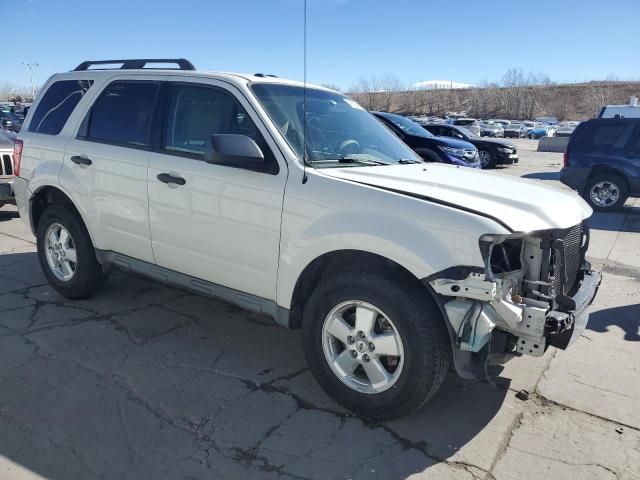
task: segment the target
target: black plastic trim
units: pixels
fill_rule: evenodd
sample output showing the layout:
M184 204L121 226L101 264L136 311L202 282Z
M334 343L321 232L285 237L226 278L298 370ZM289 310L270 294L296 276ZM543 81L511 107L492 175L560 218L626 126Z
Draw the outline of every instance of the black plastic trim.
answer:
M192 71L197 69L195 67L190 61L183 58L179 58L177 59L129 59L109 60L85 61L78 65L73 71L87 71L92 66L97 65L122 64L122 66L116 69L144 69L148 63L174 63L179 67L174 70L185 70ZM164 70L167 68L161 68ZM107 70L112 70L108 68Z
M453 266L432 274L420 280L424 283L429 283L437 279L444 278L454 280L463 280L469 277L470 273L482 274L486 272L485 267L471 266Z
M290 328L290 310L280 306L274 301L263 298L181 273L150 263L120 254L112 251L95 249L97 261L106 269L115 268L127 272L135 273L159 282L185 289L194 293L228 302L246 310L266 315L272 318L279 325Z

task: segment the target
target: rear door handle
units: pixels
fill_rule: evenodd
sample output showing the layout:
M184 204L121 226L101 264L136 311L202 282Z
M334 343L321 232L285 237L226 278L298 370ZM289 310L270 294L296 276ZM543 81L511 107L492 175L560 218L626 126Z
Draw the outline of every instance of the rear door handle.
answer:
M161 173L157 175L157 179L162 182L165 183L169 184L170 183L179 185L183 185L187 182L184 178L180 177L176 177L171 175L167 173Z
M71 157L71 161L74 163L79 164L86 165L88 166L92 164L92 160L86 157L82 156L77 156L77 155Z

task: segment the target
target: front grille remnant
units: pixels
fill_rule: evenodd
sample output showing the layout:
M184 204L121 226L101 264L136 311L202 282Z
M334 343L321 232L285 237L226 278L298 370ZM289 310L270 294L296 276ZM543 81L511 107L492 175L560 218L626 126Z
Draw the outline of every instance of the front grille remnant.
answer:
M13 175L13 165L11 155L7 154L3 154L2 156L1 154L0 169L0 175L7 176Z
M553 279L554 295L557 296L563 295L570 297L577 283L583 254L582 248L584 237L584 233L582 224L578 224L567 231L564 236L555 240L553 244Z

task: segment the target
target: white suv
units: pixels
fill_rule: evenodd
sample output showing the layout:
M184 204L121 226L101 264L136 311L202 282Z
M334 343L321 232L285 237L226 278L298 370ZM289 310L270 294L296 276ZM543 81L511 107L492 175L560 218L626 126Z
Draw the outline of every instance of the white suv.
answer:
M15 134L0 127L0 208L8 203L14 203L14 198L12 186L15 177L13 165L13 156L15 140Z
M72 72L52 76L30 111L16 145L14 158L18 175L14 186L19 213L36 234L40 263L50 284L68 299L93 296L113 268L124 269L272 316L283 327L302 328L305 356L318 381L335 400L363 416L380 419L400 416L419 407L438 390L451 363L463 377L484 377L486 362L502 354L542 356L550 345L565 348L584 330L600 278L585 260L591 209L575 193L473 169L423 162L408 147L354 101L337 92L264 75L197 72L187 60L178 59L176 69L151 69L152 60L85 62ZM121 64L121 68L97 70L104 63Z

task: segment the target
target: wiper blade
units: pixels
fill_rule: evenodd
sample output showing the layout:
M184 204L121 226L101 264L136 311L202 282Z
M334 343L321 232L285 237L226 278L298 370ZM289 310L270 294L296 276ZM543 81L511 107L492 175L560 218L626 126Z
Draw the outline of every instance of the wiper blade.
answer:
M358 163L366 165L389 165L389 162L385 162L374 160L362 159L353 157L345 156L341 156L336 158L330 159L312 160L308 162L312 164L321 163Z
M353 157L345 156L340 156L337 160L341 163L359 163L375 165L387 165L390 163L376 160L362 159Z
M417 160L409 159L400 159L395 163L402 164L411 164L424 163L422 162Z

